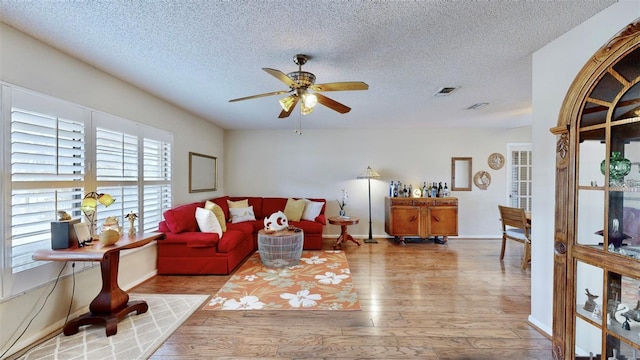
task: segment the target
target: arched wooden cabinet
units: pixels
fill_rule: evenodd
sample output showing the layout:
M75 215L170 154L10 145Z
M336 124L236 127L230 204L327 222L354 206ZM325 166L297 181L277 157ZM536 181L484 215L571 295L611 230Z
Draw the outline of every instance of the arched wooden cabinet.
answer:
M553 359L640 359L640 18L614 37L598 51L582 69L571 86L564 100L557 127L550 130L557 136L556 169L556 184L553 335Z

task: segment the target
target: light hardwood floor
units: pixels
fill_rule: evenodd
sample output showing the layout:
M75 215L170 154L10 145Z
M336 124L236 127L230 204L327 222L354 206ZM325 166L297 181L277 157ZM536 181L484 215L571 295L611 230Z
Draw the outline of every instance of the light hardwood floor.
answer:
M530 268L523 272L520 268L523 245L513 242L508 243L504 262L499 261L500 240L475 240L452 239L444 246L430 241L399 246L388 239L378 239L378 244L363 244L359 247L352 243L344 244L362 311L197 311L157 350L151 359L437 359L442 360L551 359L551 341L529 325L526 320L530 312ZM140 293L156 293L215 294L229 276L157 276L131 290ZM325 238L325 249L330 249L333 240Z

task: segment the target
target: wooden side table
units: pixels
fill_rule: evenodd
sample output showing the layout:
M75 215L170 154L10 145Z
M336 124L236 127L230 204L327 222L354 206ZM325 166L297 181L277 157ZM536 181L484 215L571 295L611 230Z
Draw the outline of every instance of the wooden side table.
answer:
M333 248L336 249L342 243L347 241L351 241L355 243L360 247L360 243L347 233L347 225L354 225L359 223L359 217L347 217L335 216L328 218L329 223L333 225L337 225L341 226L341 233L336 242L334 243Z
M80 326L91 324L105 325L106 336L116 335L117 331L117 323L122 317L135 310L138 314L145 313L148 309L148 304L143 300L129 302L129 295L118 286L118 270L120 251L144 246L152 241L163 237L162 233L152 234L139 233L134 236L123 235L117 243L109 246L104 246L95 239L90 246L54 250L42 249L35 252L32 256L33 260L52 261L100 261L102 280L102 287L100 292L90 304L89 312L65 324L63 331L65 335L72 335L77 333Z

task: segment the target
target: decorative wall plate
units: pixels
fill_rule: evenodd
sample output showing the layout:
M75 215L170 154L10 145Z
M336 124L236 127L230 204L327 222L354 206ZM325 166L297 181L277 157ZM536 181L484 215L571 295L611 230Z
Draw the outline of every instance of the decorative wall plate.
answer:
M483 170L478 172L474 175L474 183L478 188L482 190L486 190L490 184L491 182L491 178L490 174L486 171Z
M499 153L492 153L488 158L488 164L491 169L497 170L501 169L504 165L505 161L504 156Z

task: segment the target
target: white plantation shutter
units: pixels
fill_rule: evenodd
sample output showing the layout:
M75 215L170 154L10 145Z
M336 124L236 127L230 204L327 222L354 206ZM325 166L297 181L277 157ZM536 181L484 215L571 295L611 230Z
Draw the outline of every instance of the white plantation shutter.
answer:
M39 265L31 257L31 252L43 248L50 248L50 223L58 218L58 211L65 211L75 217L80 217L79 205L82 200L85 157L85 124L83 120L84 112L78 106L63 110L67 104L61 104L51 99L36 97L16 92L10 116L11 202L10 208L11 244L11 272L16 273Z
M12 172L12 181L82 181L84 165L84 123L57 118L53 115L38 114L12 107L11 134L12 150L11 154Z
M3 270L0 274L0 299L24 291L49 281L53 263L31 260L33 251L51 247L51 222L58 220L58 211L66 211L75 219L86 221L80 207L84 195L91 191L110 194L116 201L108 207L99 204L97 226L101 225L108 216L116 216L127 233L130 223L123 218L132 211L139 215L136 225L138 231L155 231L162 218L162 213L171 207L172 197L171 171L173 134L61 100L3 84L0 88L0 128L8 130L0 133L3 179L9 184L1 189L10 201L3 202L0 212L0 227L4 235L4 246L0 246L0 260Z
M158 140L144 138L143 157L144 161L143 198L144 205L142 216L138 219L139 223L138 228L144 231L149 231L156 230L159 222L163 219L162 214L171 207L171 162L172 156L171 143L162 140L163 136L157 133Z
M116 217L123 227L128 224L123 221L125 215L132 211L137 214L139 205L138 186L139 147L137 135L104 128L99 124L96 129L96 178L97 192L111 195L116 201L108 207L99 206L97 210L97 222L98 228L107 217ZM109 119L109 115L101 114L95 117L116 125L121 121ZM137 131L137 127L131 127L130 131Z

